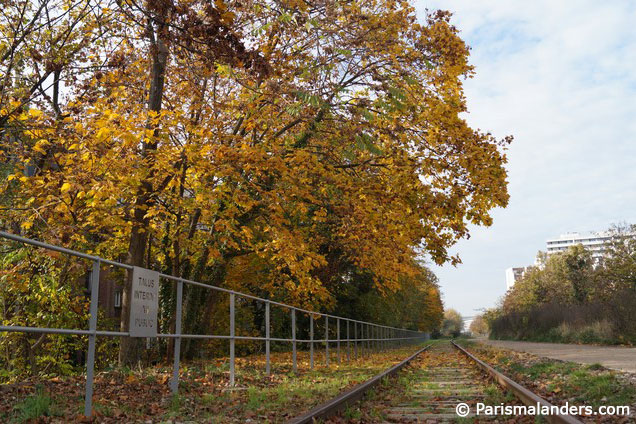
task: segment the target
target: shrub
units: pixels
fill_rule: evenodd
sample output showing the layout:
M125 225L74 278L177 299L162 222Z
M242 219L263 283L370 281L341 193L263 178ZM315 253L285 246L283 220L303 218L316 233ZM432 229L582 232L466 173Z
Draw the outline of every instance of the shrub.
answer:
M554 302L535 306L523 311L516 311L502 314L490 321L491 338L500 339L515 339L533 341L581 343L615 344L624 343L636 343L636 290L624 290L607 299L587 303L567 304L561 304Z

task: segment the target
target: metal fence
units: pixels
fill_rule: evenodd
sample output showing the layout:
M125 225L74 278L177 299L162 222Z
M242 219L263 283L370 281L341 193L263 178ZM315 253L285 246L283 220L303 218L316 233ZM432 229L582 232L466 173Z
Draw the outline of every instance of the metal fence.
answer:
M325 365L329 366L330 352L330 344L336 348L338 362L342 361L342 352L348 361L362 353L363 349L369 352L373 350L377 351L409 343L414 343L428 339L429 335L425 333L311 311L266 299L161 273L158 276L176 284L176 302L175 333L157 334L157 338L174 338L173 374L170 384L171 391L176 394L178 390L181 340L185 338L200 339L225 339L229 341L230 384L235 385L235 340L265 341L266 373L271 374L270 350L272 342L284 342L292 345L292 367L294 372L298 370L297 359L297 348L299 343L309 344L310 368L314 367L315 343L325 344ZM103 264L132 271L133 266L105 259L95 256L0 231L0 237L6 239L84 259L92 262L92 271L90 275L90 314L88 330L75 329L14 326L0 326L0 332L44 333L88 336L84 414L88 417L92 415L93 382L95 361L96 337L130 337L130 332L97 330L100 268ZM183 283L229 294L229 334L181 334L181 328L183 301ZM235 313L237 296L265 303L265 337L242 336L236 335ZM270 337L270 310L272 305L287 309L291 315L291 338L280 338ZM309 314L309 339L298 339L296 335L297 331L296 318L297 312ZM318 339L314 337L315 320L323 318L325 323L324 338ZM329 323L335 323L336 338L329 338Z

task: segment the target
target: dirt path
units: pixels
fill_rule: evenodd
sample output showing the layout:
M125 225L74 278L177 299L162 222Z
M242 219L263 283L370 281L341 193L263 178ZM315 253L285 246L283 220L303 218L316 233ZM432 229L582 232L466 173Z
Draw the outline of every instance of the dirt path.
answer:
M540 343L512 341L504 341L479 339L478 342L502 348L525 352L549 358L580 363L586 364L599 363L607 368L629 372L636 373L636 348L605 346L579 345L570 344Z

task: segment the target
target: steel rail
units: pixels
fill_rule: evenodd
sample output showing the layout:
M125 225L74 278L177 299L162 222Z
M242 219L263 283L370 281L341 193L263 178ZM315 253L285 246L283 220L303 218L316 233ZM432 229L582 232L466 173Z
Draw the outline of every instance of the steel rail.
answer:
M546 406L550 410L557 407L506 376L475 356L451 340L451 344L480 367L484 371L496 380L499 385L512 392L527 406L533 406L539 404L542 408ZM552 424L583 424L580 420L570 415L540 415Z
M385 378L395 374L419 355L427 350L431 346L430 344L416 352L401 362L395 365L372 378L348 390L334 398L316 407L304 414L290 420L287 424L298 424L313 423L319 420L328 418L336 414L347 406L358 400L370 389L378 384Z

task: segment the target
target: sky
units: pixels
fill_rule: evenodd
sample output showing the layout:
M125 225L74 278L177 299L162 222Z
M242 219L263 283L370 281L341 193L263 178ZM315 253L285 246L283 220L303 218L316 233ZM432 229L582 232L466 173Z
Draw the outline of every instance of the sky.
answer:
M475 128L491 132L498 138L513 134L514 141L507 152L510 201L507 208L493 210L494 224L490 227L472 227L470 240L461 240L450 252L459 254L463 263L457 266L430 266L440 280L445 306L456 309L464 316L477 315L480 309L494 306L505 293L505 268L533 264L537 251L546 249L546 240L567 232L602 231L619 222L636 223L636 4L634 0L525 0L416 0L416 8L422 22L425 10L444 9L453 12L452 22L471 49L471 62L476 68L476 76L464 82L469 111L465 118Z

